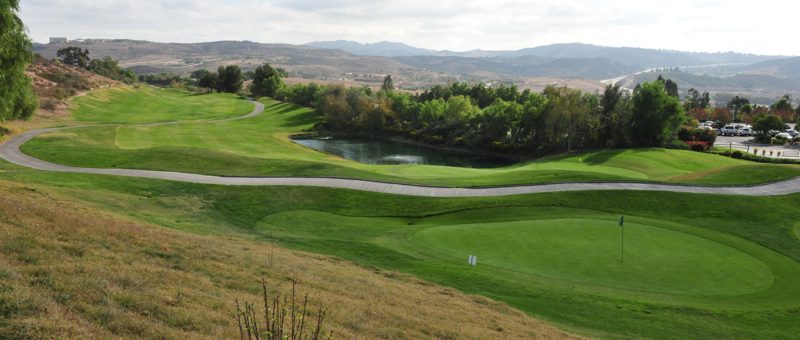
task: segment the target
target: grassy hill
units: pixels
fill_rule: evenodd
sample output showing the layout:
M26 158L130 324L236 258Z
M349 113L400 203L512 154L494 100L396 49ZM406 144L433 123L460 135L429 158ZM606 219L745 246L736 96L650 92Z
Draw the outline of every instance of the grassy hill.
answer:
M567 336L531 318L545 321L573 334L603 338L791 338L800 332L800 242L797 217L800 194L760 197L624 191L572 192L475 198L427 198L312 187L252 187L220 186L98 175L35 171L0 161L0 190L14 200L0 200L0 311L0 337L159 337L235 337L232 299L258 301L260 276L285 292L292 276L331 310L330 321L338 336L376 338L526 338ZM603 151L545 159L509 168L485 169L421 166L375 166L346 161L292 144L286 136L310 126L320 118L310 110L264 99L268 112L250 119L215 123L198 120L160 126L116 125L67 130L30 141L24 151L49 159L98 166L139 167L235 175L244 173L302 175L316 174L459 185L580 180L648 180L685 183L740 184L797 176L797 167L759 164L685 151L655 149ZM114 103L145 94L114 89L75 99L78 108L105 100ZM124 116L125 104L104 113L113 121L167 119L169 112L147 110ZM228 108L241 101L223 96L207 96L205 106ZM164 106L197 99L169 91L161 93ZM276 244L274 268L267 265L272 242ZM477 267L466 265L467 254L479 256ZM97 105L95 120L103 117L103 106ZM180 111L174 117L193 118ZM524 315L494 301L504 302Z
M369 268L380 268L379 275L397 276L383 271L406 273L471 294L488 296L573 332L595 337L782 338L796 334L800 271L800 241L793 235L800 195L760 198L647 192L576 192L494 198L434 199L376 194L334 189L282 187L228 187L99 176L32 171L1 162L0 181L20 183L21 189L3 189L11 195L36 198L11 201L4 221L14 233L6 232L4 261L31 270L17 277L17 269L5 269L7 278L27 277L33 289L42 285L33 275L36 270L64 270L43 287L58 293L77 294L75 287L85 285L109 302L99 308L120 308L114 300L91 279L99 275L83 261L102 260L101 268L129 268L153 264L156 278L175 271L197 271L201 280L177 279L165 275L165 282L192 282L198 289L180 288L185 301L207 301L214 311L223 310L232 298L249 289L251 301L256 299L257 278L262 275L284 283L291 268L273 275L264 266L270 240L289 248L336 256ZM100 215L94 207L146 225L157 225L203 235L184 239L170 232L158 239L176 239L175 243L161 243L144 236L154 230L124 227L130 234L104 224L98 229L60 231L70 220L56 214L46 197L51 197L76 215L77 227L87 228L83 214ZM339 284L314 264L295 267L309 278L301 280L317 292ZM374 301L356 304L357 315L367 321L388 303L374 303L395 297L395 288L381 288ZM166 302L179 288L148 283L159 294L154 298L141 286L131 284L128 294ZM626 214L626 256L624 266L618 260L619 214ZM67 270L46 262L23 263L27 257L46 258L64 259ZM29 216L39 218L26 226L12 217L34 208ZM178 327L206 329L204 319L191 319ZM466 254L478 255L479 265L473 269L466 265ZM353 292L355 299L372 300L366 288ZM398 310L398 315L418 315L419 307ZM80 258L68 254L83 246L91 249ZM459 308L444 302L434 304L451 313ZM249 274L219 276L213 273L241 270ZM365 326L345 322L345 329L364 330ZM348 287L369 287L358 281L342 283ZM135 256L125 260L106 255L119 253ZM65 203L76 200L89 206L82 208ZM58 301L54 302L74 308L73 300ZM346 263L327 259L339 268ZM109 320L102 312L94 320ZM488 317L491 323L507 317ZM425 317L435 322L438 314ZM430 332L420 337L437 337Z
M155 126L139 126L127 125L80 128L45 134L22 146L25 153L53 162L76 166L108 168L128 168L177 171L230 176L332 176L442 186L480 186L547 183L573 181L641 181L713 185L761 183L786 179L800 175L800 166L756 163L689 151L660 149L607 150L547 158L502 168L484 169L421 165L370 165L346 160L306 148L291 142L289 135L311 128L321 118L310 109L265 99L266 111L258 117L235 121L214 123L194 122ZM110 89L75 99L76 118L94 121L101 117L110 122L155 122L164 120L163 115L171 115L177 119L187 117L184 109L170 113L173 108L203 103L204 111L221 107L229 108L251 105L243 101L220 95L189 96L178 92L147 89ZM149 98L155 93L165 98L164 111L139 110L141 98Z
M271 246L234 232L221 236L206 236L165 229L153 224L140 222L70 197L48 186L23 184L0 180L0 191L16 199L0 201L0 338L183 338L206 339L233 338L239 335L234 317L235 299L259 304L261 278L266 279L271 290L290 293L292 279L297 280L299 293L310 293L313 308L326 308L329 315L324 328L340 338L557 338L567 338L572 336L493 300L465 294L399 273L354 265L336 258ZM151 212L167 215L167 211Z

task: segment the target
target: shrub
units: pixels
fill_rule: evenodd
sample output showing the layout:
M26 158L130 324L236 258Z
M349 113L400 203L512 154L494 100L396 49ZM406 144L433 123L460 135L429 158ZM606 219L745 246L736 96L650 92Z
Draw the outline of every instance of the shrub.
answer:
M709 150L711 145L707 142L701 141L688 141L686 143L691 150L701 152L705 152Z
M669 143L666 147L670 149L675 149L688 150L690 149L689 145L685 142L681 140L673 140L673 141Z
M238 298L235 302L236 309L235 313L241 340L258 339L277 340L281 339L304 340L332 339L333 331L325 333L322 329L327 311L323 308L314 313L309 307L309 297L306 293L301 300L296 291L297 281L293 280L291 294L282 295L279 291L272 296L269 295L266 281L262 279L263 309L264 313L263 317L258 316L255 305L245 302L244 306L239 305Z
M735 151L733 151L730 156L735 159L742 159L743 157L743 153L741 151L737 150Z
M771 139L770 143L774 145L786 145L789 140L786 138L780 136L776 136Z

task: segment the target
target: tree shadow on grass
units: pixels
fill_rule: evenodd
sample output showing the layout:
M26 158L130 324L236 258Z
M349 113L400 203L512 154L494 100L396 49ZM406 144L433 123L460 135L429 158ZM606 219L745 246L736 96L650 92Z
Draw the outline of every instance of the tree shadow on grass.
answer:
M284 127L295 127L309 125L319 122L321 120L321 116L318 112L311 110L292 116L285 120L285 123L281 125Z
M627 150L621 149L614 149L612 150L601 150L588 155L582 158L582 162L586 163L590 165L598 165L603 164Z

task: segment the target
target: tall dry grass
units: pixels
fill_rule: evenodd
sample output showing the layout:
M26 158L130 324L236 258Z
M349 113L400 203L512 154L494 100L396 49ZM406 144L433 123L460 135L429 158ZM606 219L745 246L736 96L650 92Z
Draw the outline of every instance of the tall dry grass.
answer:
M263 298L262 277L269 283L268 295L291 290L294 281L312 297L305 303L310 312L326 308L324 332L333 331L337 338L463 339L570 338L568 334L502 304L483 297L471 296L401 274L357 266L337 258L278 248L274 249L274 266L269 267L270 245L235 237L200 236L127 220L60 196L49 188L32 188L0 180L0 338L114 338L125 337L215 339L240 337L235 301L258 301Z

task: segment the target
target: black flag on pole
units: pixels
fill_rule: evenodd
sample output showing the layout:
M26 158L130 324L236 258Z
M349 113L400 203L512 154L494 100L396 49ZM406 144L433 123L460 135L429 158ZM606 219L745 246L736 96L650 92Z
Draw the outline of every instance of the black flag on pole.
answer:
M624 215L621 215L619 222L619 226L622 227L624 226Z

